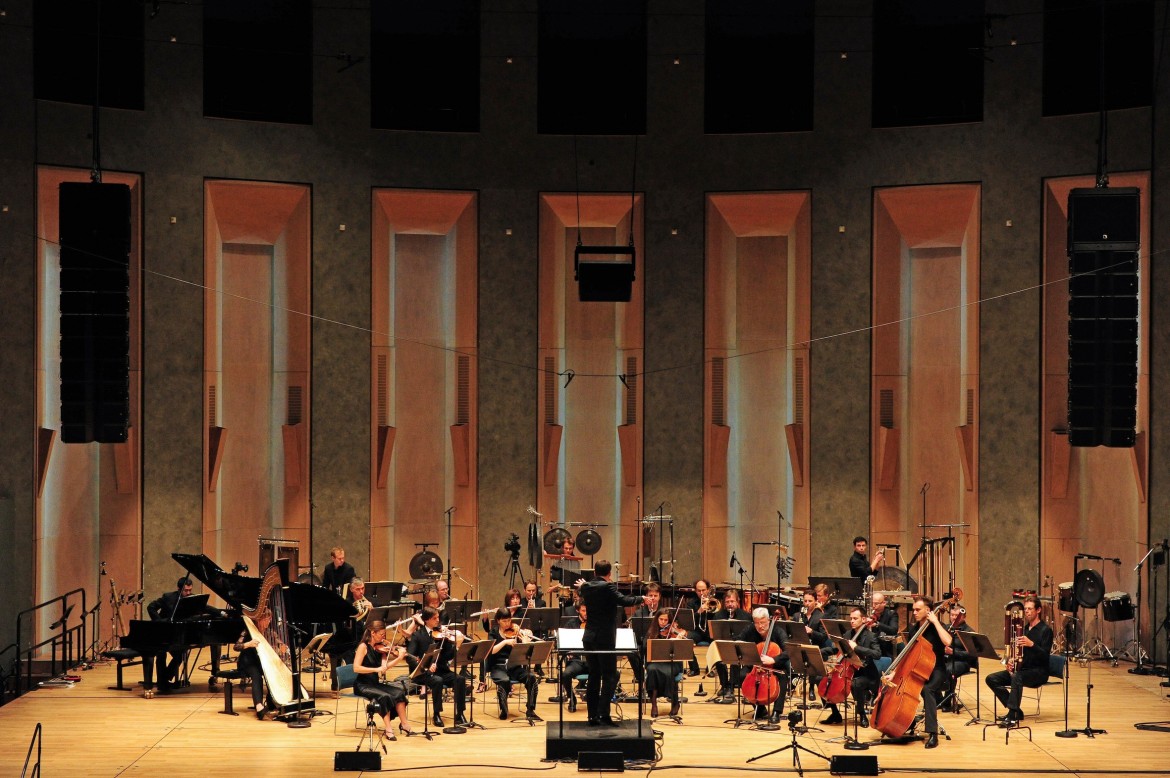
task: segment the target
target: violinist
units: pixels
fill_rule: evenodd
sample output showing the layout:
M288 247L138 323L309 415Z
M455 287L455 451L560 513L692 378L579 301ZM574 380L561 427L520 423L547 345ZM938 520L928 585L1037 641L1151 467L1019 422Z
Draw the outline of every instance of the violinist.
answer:
M739 593L734 589L729 589L723 594L723 608L717 611L711 616L711 620L734 620L747 622L752 620L752 616L739 606ZM735 697L734 687L729 676L728 667L721 661L715 664L715 669L719 679L719 688L715 697L715 701L733 702Z
M1022 656L1018 666L1008 665L1006 670L990 674L984 681L1008 711L1001 721L1004 726L1010 727L1022 720L1023 716L1020 706L1023 686L1034 688L1043 684L1048 678L1049 659L1053 640L1053 631L1042 619L1041 604L1037 597L1031 596L1023 599L1023 610L1024 624L1023 633L1012 640Z
M661 602L661 585L655 581L647 584L643 603L634 609L631 615L638 618L651 618L657 613ZM636 685L644 683L644 665L642 661L644 650L644 636L638 634L636 638L639 644L640 650L626 655Z
M695 630L688 632L687 637L694 642L696 648L710 645L712 641L708 634L707 625L708 619L719 609L720 604L715 592L711 589L710 582L700 577L693 583L694 592L687 595L683 606L694 611ZM697 657L690 660L687 677L699 676L700 670Z
M756 644L763 649L767 642L767 652L761 649L761 665L767 670L777 670L776 677L779 682L779 693L773 704L770 716L765 705L756 705L755 717L758 721L767 718L770 724L778 724L782 717L788 682L789 660L783 649L788 637L786 630L774 623L767 608L757 607L751 613L752 625L744 629L735 639ZM742 685L749 672L749 668L737 668L736 686Z
M953 640L951 646L946 649L947 681L941 697L940 709L945 712L956 713L960 711L956 693L957 679L963 675L968 674L976 663L976 658L962 648L961 641ZM966 610L957 602L953 602L949 609L950 621L947 627L953 638L961 631L970 632L972 627L965 620Z
M518 613L522 608L522 592L516 588L510 588L504 594L502 607L512 614ZM480 671L481 680L476 690L478 694L486 692L486 679L488 664L486 660L481 664ZM492 620L494 613L491 618L484 616L481 623L484 632L490 635L492 631Z
M869 727L869 721L865 705L875 696L882 676L876 664L881 654L878 638L867 625L865 615L861 608L853 607L849 614L850 627L849 644L854 653L865 662L862 666L855 669L851 684L851 690L860 718L860 727Z
M568 703L568 711L572 713L577 711L577 699L573 691L574 680L581 675L587 675L588 667L584 657L569 653L564 656L565 664L560 676L560 683ZM580 602L577 606L577 616L570 619L567 628L572 629L585 629L587 625L587 607ZM554 698L553 702L559 702L560 698Z
M939 693L945 684L947 675L945 664L946 648L952 646L952 636L943 626L934 612L933 600L925 596L917 596L913 603L912 616L915 623L914 628L926 627L920 638L929 642L934 653L935 659L934 668L921 693L924 712L924 730L927 736L924 744L927 749L938 747L937 702Z
M651 703L651 717L656 719L659 715L657 701L659 696L670 698L672 702L669 715L673 717L678 716L680 706L678 690L677 677L683 670L681 662L648 662L645 675L645 687ZM658 611L646 635L646 639L685 639L687 635L686 631L677 626L672 620L674 612L667 607Z
M354 693L374 702L382 718L387 740L395 740L391 724L393 718L398 717L400 730L409 735L411 731L406 715L407 695L400 683L386 683L379 680L389 668L399 664L406 657L402 647L392 648L386 640L386 628L383 622L375 620L367 625L361 641L356 649L353 667L356 674Z
M439 612L428 605L420 611L423 627L415 631L411 637L406 651L411 657L421 658L432 646L439 645L440 649L432 664L416 677L418 683L430 689L432 701L433 723L441 729L444 725L442 717L444 686L452 689L455 707L455 725L467 724L464 715L466 695L466 685L464 679L452 670L451 666L457 650L463 641L463 635L456 630L441 626Z
M523 642L530 642L534 639L532 633L527 630L523 630L513 623L513 616L510 610L503 608L496 611L495 625L490 634L494 643L487 661L492 679L496 684L501 720L507 719L508 715L507 699L513 683L523 684L527 692L526 718L530 721L538 722L542 720L535 711L539 679L527 665L518 665L508 668L507 663L513 646Z

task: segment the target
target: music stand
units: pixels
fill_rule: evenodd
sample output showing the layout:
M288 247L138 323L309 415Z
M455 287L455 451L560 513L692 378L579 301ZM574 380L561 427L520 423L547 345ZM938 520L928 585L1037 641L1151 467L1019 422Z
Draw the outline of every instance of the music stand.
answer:
M367 581L365 596L376 606L385 606L394 604L401 600L406 588L406 583L398 581Z
M737 619L708 620L708 633L712 640L727 641L732 641L749 626L753 622Z
M854 650L850 645L850 639L842 635L835 635L830 633L830 637L842 655L840 662L848 662L856 669L864 666L864 661ZM846 709L846 715L843 723L844 729L842 737L830 739L824 742L842 742L849 746L858 742L856 737L860 705L854 704L854 737L849 736L849 721L848 710L850 703L851 689L847 691L843 704ZM823 619L822 624L827 623Z
M808 576L810 590L822 583L826 584L830 592L830 599L857 600L861 598L864 583L863 579L852 577L818 576Z
M802 711L802 722L797 728L802 734L812 731L821 732L825 730L807 725L808 693L812 677L822 677L827 674L819 647L790 640L784 647L790 661L790 671L792 675L798 675L804 677L803 698L803 704L798 704L797 708ZM814 673L809 673L810 668Z
M770 619L774 618L779 614L782 619L787 620L789 615L785 606L780 604L766 603L758 603L753 606L753 610L756 608L764 608L768 611Z
M695 614L693 610L688 608L681 608L671 614L676 626L688 632L696 631Z
M980 693L982 684L980 676L981 672L979 659L984 658L999 662L999 656L986 635L972 631L956 630L956 634L964 650L975 658L976 684L976 708L972 717L965 725L978 724L983 723L980 717L981 711Z
M797 742L797 735L806 733L811 730L823 731L817 728L811 728L798 724L804 715L792 710L789 715L789 727L792 734L792 740L790 744L750 758L746 762L750 763L768 756L790 750L792 751L793 765L799 775L803 777L803 771L798 752L803 751L831 762L829 757L805 747ZM807 675L810 670L819 672L823 676L825 671L819 648L813 645L790 643L785 645L794 673L798 668Z
M457 649L453 664L462 683L464 677L458 672L459 668L470 666L477 666L486 660L494 644L491 639L480 641L465 640ZM462 726L468 729L474 728L485 729L485 726L474 721L474 698L470 705L470 720Z
M694 658L694 642L688 639L647 639L646 644L646 663L653 663L673 662L677 661L685 663ZM681 715L669 715L662 718L668 718L678 724L682 723ZM676 688L677 698L675 702L681 705L681 690Z
M754 723L754 717L750 719L743 719L742 714L743 705L741 684L735 682L736 674L732 673L730 668L734 666L750 667L760 664L760 656L756 645L745 641L717 640L712 643L712 647L716 650L722 663L729 668L729 683L734 684L737 708L737 714L735 718L725 720L723 723L732 723L736 729L742 725L750 725Z
M415 682L419 675L430 672L429 667L434 664L439 652L439 645L431 645L424 653L409 676L410 681ZM413 731L409 734L417 734L425 738L429 741L441 733L429 731L429 723L430 719L429 708L430 691L428 686L423 694L424 702L424 728L422 732L414 733ZM416 685L423 687L422 683Z
M539 640L534 642L518 643L512 646L505 667L506 671L518 666L530 666L543 664L548 658L554 645L552 641ZM523 722L535 727L535 721L526 717L525 719L513 719L514 723Z
M848 632L852 629L848 620L838 619L822 619L821 624L830 638L844 638Z

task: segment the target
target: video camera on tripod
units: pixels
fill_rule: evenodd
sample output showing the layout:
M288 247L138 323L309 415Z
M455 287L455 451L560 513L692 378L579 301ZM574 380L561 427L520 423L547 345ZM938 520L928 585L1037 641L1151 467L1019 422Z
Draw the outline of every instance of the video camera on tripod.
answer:
M515 533L510 533L509 539L504 544L504 549L510 553L513 559L518 559L520 554L521 546L518 535Z

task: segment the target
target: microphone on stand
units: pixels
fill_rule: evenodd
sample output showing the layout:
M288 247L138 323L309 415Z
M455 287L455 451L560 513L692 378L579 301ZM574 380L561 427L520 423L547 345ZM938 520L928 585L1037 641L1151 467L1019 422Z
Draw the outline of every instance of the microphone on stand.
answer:
M929 491L930 485L929 481L924 483L919 493L925 495Z
M729 564L729 568L734 568L736 564L737 560L736 556L736 552L733 551Z

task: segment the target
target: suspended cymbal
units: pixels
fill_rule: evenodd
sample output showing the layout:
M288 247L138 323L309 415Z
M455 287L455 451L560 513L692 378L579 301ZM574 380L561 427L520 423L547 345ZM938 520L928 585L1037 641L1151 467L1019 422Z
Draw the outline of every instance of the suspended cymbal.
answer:
M418 579L425 578L437 578L443 571L443 564L438 555L431 551L426 550L416 553L409 562L409 572L412 578Z

